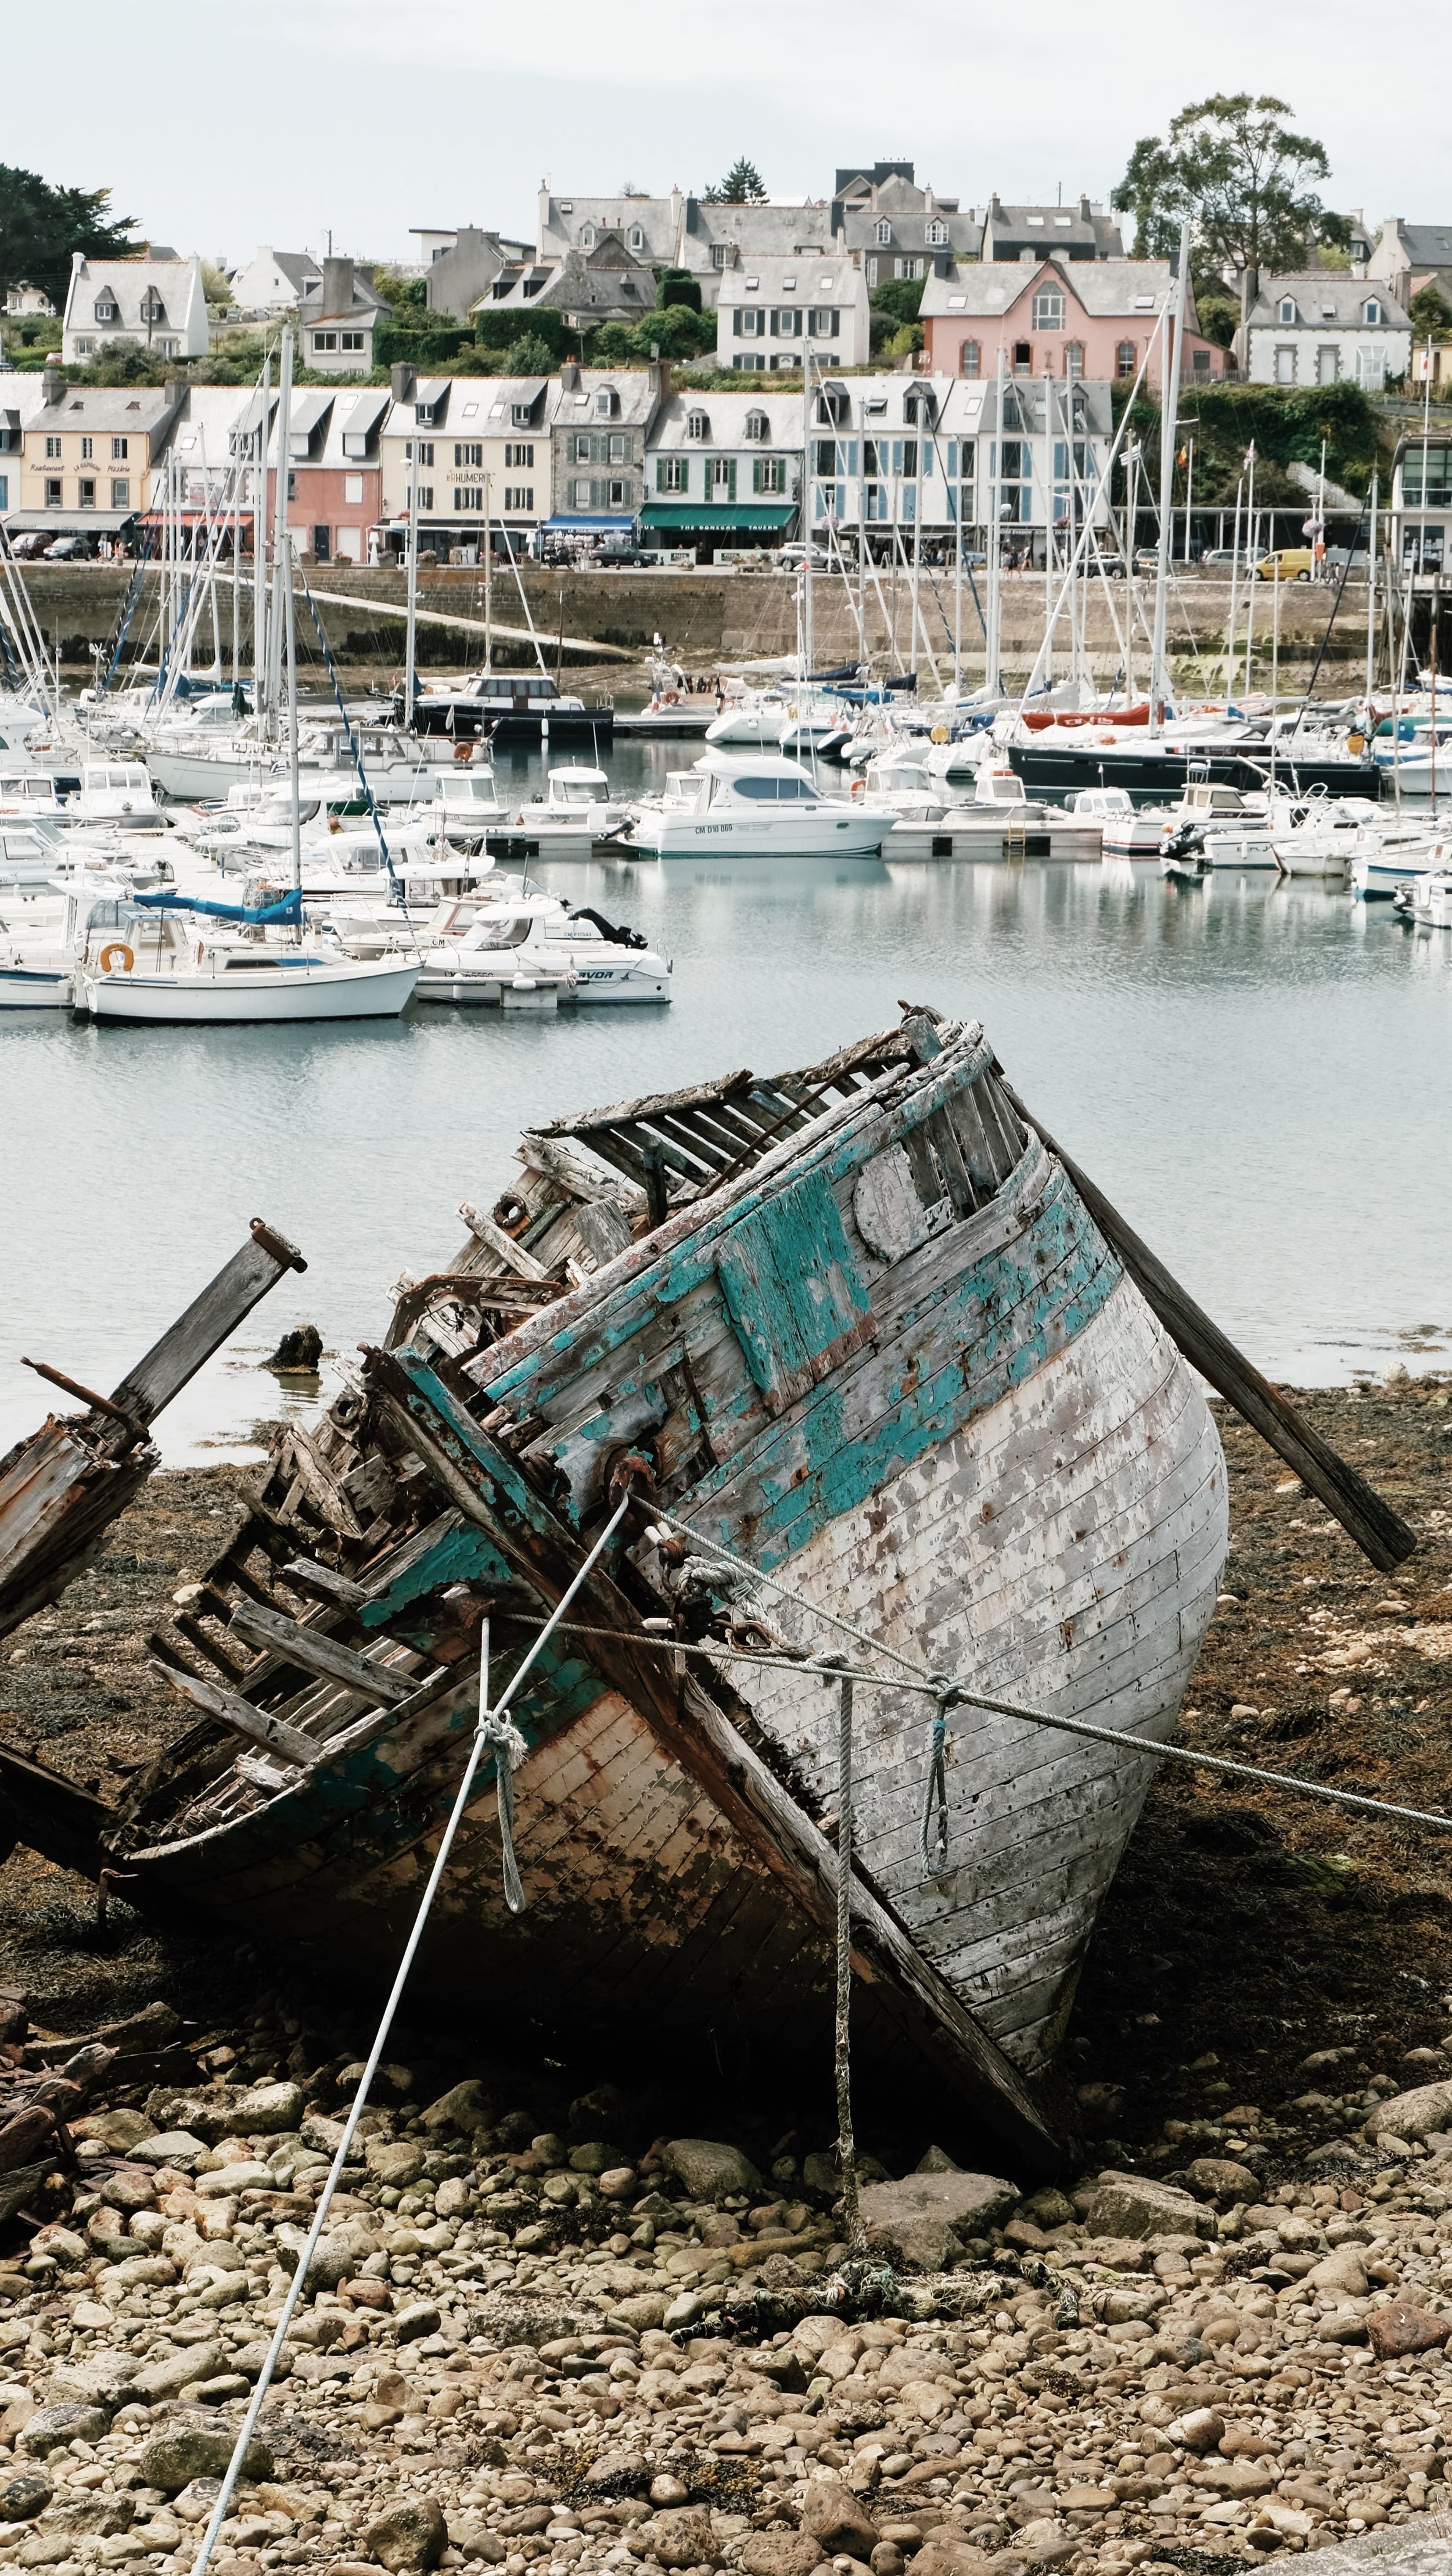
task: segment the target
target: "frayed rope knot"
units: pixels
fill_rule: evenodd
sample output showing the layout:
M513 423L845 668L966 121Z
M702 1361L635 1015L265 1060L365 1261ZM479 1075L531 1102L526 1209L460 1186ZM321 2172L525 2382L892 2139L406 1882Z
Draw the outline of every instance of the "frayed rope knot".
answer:
M927 1785L920 1832L920 1847L924 1878L943 1876L947 1866L949 1831L945 1754L948 1711L966 1698L962 1687L940 1672L929 1677L937 1699L931 1730Z
M522 1912L525 1901L514 1849L514 1805L513 1774L527 1755L528 1745L518 1730L505 1718L488 1717L480 1724L479 1737L481 1745L494 1751L496 1786L501 1841L503 1888L508 1909L515 1914Z

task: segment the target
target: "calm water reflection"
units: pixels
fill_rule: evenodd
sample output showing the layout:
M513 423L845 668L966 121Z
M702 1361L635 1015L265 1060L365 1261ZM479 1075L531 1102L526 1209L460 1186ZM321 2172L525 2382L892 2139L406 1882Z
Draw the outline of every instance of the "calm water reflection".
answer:
M402 1023L272 1031L99 1030L50 1013L0 1024L5 1223L0 1231L0 1447L38 1419L42 1390L17 1364L21 1351L108 1388L263 1213L302 1245L311 1268L284 1284L161 1424L168 1457L220 1455L277 1405L276 1383L256 1365L287 1325L312 1317L341 1351L381 1330L396 1274L442 1267L459 1244L458 1202L487 1204L509 1178L516 1131L529 1121L747 1065L766 1071L805 1061L895 1018L899 997L982 1018L1012 1078L1212 1312L1266 1369L1303 1383L1334 1381L1358 1366L1444 1362L1452 1319L1452 1222L1443 1146L1452 1110L1452 936L1409 932L1383 904L1367 909L1315 885L1225 874L1199 889L1167 885L1143 866L643 865L618 861L546 871L561 889L641 928L676 961L672 1006L531 1021L416 1007ZM623 782L666 766L663 755L621 752L613 767Z

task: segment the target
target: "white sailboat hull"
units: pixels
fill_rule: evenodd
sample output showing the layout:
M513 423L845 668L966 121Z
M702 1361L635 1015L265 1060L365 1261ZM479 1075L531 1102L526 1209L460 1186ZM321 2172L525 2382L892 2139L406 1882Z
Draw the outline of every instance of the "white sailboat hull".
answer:
M368 1017L396 1017L410 1000L420 971L414 958L336 964L231 968L195 973L76 973L75 1006L98 1020L159 1024L283 1024Z
M146 757L151 780L170 800L222 804L233 786L274 784L285 790L290 776L285 754L223 756L153 748ZM442 765L411 760L383 764L365 760L363 771L378 805L427 803L437 795L440 776L448 774ZM304 805L316 798L332 811L350 808L362 801L357 775L353 767L320 768L300 767L299 794Z
M69 969L27 969L20 967L0 967L0 1010L69 1007L72 996L72 977Z

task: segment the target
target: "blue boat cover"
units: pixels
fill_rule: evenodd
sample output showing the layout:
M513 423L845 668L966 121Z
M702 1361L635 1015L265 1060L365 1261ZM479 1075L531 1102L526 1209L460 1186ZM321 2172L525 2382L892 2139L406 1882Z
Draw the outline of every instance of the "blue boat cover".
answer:
M178 910L220 919L250 924L300 926L303 918L301 890L295 888L277 903L261 907L234 906L166 891L138 894L132 899L141 908Z

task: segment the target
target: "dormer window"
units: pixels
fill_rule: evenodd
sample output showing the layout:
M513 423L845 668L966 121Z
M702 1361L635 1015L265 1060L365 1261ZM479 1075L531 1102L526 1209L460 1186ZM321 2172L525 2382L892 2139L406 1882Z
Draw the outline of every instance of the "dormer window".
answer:
M1042 288L1035 295L1033 305L1033 328L1038 331L1057 331L1063 329L1065 316L1065 299L1062 290L1055 288Z
M796 275L784 276L782 283L783 291L795 291L797 284Z
M710 424L708 415L704 411L694 410L687 414L686 428L688 439L702 441L710 437Z
M759 411L752 411L746 417L743 434L748 442L763 442L769 437L769 423L766 415Z
M151 286L146 291L142 298L140 310L141 318L148 326L165 321L166 317L165 305L155 287Z
M581 227L580 239L582 247L587 250L593 249L596 245L598 236L596 226L592 223L587 223Z
M612 388L600 388L595 394L594 409L597 417L608 418L615 416L618 410L618 397Z
M928 247L933 248L945 247L949 240L948 228L942 221L936 219L928 223L925 230L925 240Z
M1293 298L1287 297L1280 300L1278 316L1279 322L1284 325L1294 324L1297 319L1297 309Z
M642 228L637 224L631 226L627 236L628 244L632 251L639 252L645 248L645 236Z
M105 290L97 300L94 308L96 323L101 324L115 323L119 318L119 311L113 295L109 290Z
M1364 306L1364 319L1368 325L1380 325L1383 319L1383 313L1379 301L1375 299L1369 299Z
M747 291L752 292L759 290L759 278L755 276L747 276L744 282Z
M890 246L892 239L892 227L890 221L881 218L875 226L875 239L880 246Z
M511 408L511 422L513 426L520 427L528 426L530 422L532 406L526 403L512 403ZM490 416L502 407L494 405Z

